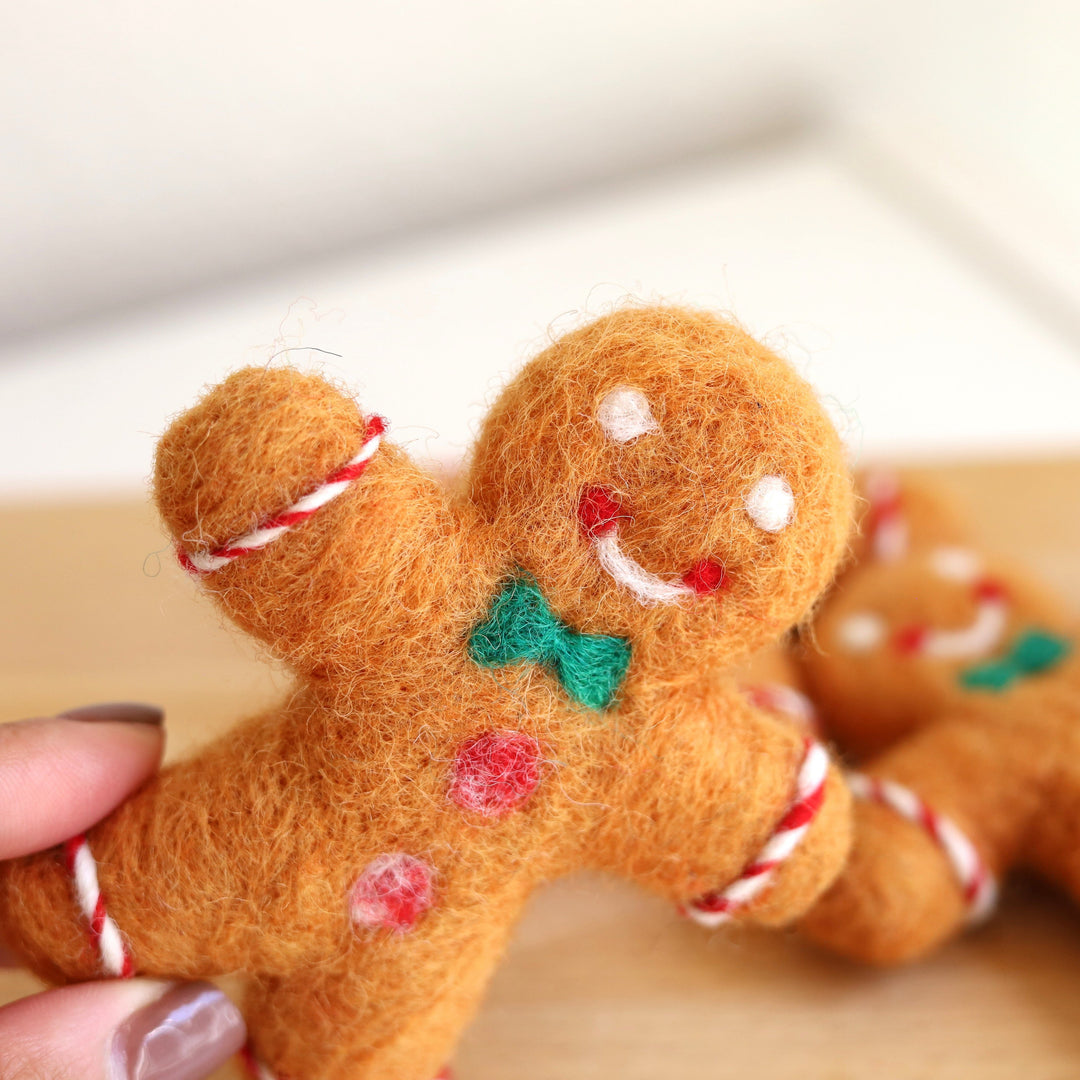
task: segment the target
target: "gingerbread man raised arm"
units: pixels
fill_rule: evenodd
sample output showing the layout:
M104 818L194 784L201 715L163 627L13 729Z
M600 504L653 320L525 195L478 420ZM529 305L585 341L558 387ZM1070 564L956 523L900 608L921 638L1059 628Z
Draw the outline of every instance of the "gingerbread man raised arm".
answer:
M526 897L538 884L587 865L634 879L712 925L737 915L770 924L800 916L840 871L849 843L849 795L818 744L744 700L723 673L730 662L798 621L829 582L848 535L851 493L837 438L810 390L785 363L733 326L707 314L672 307L622 310L565 337L532 361L497 401L474 451L467 492L453 500L385 438L384 425L323 380L281 368L236 373L170 426L159 446L154 494L186 567L228 615L296 670L296 687L280 708L238 726L191 761L169 768L68 851L0 865L0 927L37 970L56 981L132 972L189 978L238 971L251 977L246 1013L263 1075L303 1080L432 1080L476 1005ZM75 904L91 914L88 939Z
M868 508L856 563L845 571L817 615L813 643L797 652L825 731L863 763L852 781L857 800L855 841L848 869L801 925L813 940L859 959L891 964L922 956L966 924L990 914L999 876L1012 865L1028 865L1080 899L1080 666L1074 650L1074 622L1051 595L1007 563L988 556L973 543L949 507L930 490L880 472L866 477Z

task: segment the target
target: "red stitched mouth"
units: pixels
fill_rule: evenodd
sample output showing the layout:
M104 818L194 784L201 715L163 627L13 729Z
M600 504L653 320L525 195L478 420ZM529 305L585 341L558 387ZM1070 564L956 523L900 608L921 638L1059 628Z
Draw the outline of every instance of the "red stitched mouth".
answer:
M632 516L607 487L594 486L585 489L579 501L578 518L584 534L601 548L607 545L618 545L617 537L620 520L631 520ZM707 558L699 561L682 575L681 584L671 583L659 586L669 592L684 590L699 595L716 594L730 583L723 563ZM659 583L655 576L637 566L633 574L649 576ZM620 561L626 561L625 556L619 555Z
M700 561L683 575L682 581L695 592L700 595L707 595L726 588L729 583L727 574L723 565L716 560L705 559Z
M949 631L935 630L925 625L917 624L901 627L893 636L892 645L899 654L911 656L927 652L940 656L942 648L946 649L945 655L949 657L969 655L971 648L976 651L971 655L978 655L985 650L982 641L978 640L966 647L959 645L959 640L977 634L979 625L992 615L991 609L1000 609L1008 600L1007 590L1001 582L991 578L981 578L973 583L972 594L979 608L973 621L968 627ZM954 650L961 648L959 654ZM989 632L993 636L992 628Z
M622 504L616 500L608 489L601 487L591 487L584 490L579 503L578 514L579 521L586 535L591 539L607 535L617 528L619 519L627 519L631 516L625 512Z

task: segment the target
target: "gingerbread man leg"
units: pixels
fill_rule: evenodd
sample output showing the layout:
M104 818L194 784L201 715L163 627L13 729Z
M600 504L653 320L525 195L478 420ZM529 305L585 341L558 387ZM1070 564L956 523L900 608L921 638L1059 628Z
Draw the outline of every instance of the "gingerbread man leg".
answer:
M991 881L1018 857L1019 850L1041 806L1047 759L1032 753L1030 734L983 717L977 722L966 720L944 721L870 763L863 774L872 779L865 798L856 802L855 839L851 856L843 874L800 924L801 931L812 940L856 959L883 964L906 962L930 952L986 906ZM949 839L959 836L955 843L968 852L957 857Z
M319 1077L323 1080L365 1080L392 1076L397 1080L433 1080L447 1062L460 1035L478 1005L492 971L501 956L526 892L523 883L511 881L502 893L484 898L490 909L485 919L469 918L461 909L434 911L407 934L383 928L360 929L337 960L318 964L285 978L259 978L251 985L245 1007L257 1057L275 1077Z

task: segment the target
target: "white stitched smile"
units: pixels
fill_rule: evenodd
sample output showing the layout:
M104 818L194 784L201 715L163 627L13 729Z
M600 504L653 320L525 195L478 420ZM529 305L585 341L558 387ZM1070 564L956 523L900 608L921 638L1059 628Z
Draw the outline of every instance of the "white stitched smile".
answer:
M644 605L677 603L695 594L694 590L680 581L667 581L647 570L620 548L617 527L592 538L600 565L616 582L627 589Z

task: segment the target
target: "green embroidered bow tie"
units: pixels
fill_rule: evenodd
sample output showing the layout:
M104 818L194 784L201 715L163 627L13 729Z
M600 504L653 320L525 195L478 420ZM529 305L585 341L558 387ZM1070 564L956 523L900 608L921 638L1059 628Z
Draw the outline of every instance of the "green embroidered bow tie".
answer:
M1069 653L1071 646L1070 641L1047 632L1034 629L1022 633L1005 656L975 665L960 673L961 684L967 688L996 692L1006 690L1015 680L1045 671L1055 666Z
M592 709L602 709L610 705L624 678L631 656L631 644L622 638L577 632L558 619L543 596L535 579L524 574L506 582L495 596L488 619L475 627L469 636L468 651L470 658L483 667L495 668L521 661L535 662L551 670L572 700Z

